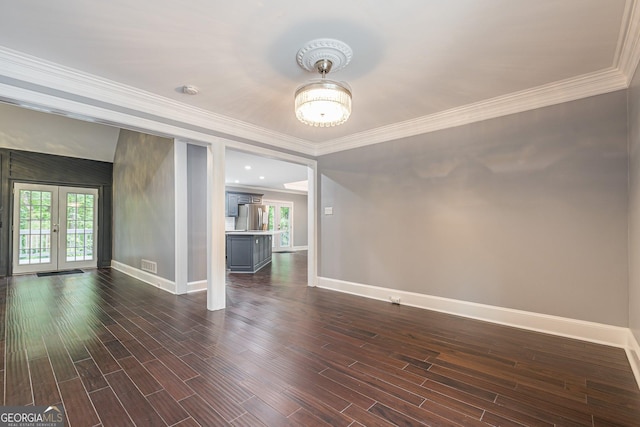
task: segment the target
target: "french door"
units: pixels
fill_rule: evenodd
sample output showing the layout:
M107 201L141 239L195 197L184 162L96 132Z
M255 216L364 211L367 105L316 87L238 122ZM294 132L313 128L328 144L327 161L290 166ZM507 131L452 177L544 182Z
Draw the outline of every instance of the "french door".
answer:
M94 189L20 183L14 183L13 222L13 274L64 270L78 268L91 268L97 266L97 224L98 190Z
M277 252L291 250L293 243L293 202L269 201L267 200L262 203L267 205L268 219L268 231L278 231L280 232L274 235L272 241L272 251Z

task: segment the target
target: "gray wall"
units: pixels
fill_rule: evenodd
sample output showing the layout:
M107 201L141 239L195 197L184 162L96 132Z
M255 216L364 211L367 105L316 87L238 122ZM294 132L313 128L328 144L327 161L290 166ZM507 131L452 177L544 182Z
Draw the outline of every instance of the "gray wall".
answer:
M293 245L297 247L308 246L308 203L306 194L297 194L286 192L281 192L276 190L260 189L249 189L241 187L235 187L227 186L226 191L232 191L245 192L259 194L264 194L263 199L278 201L286 201L294 203L294 238Z
M640 72L636 71L629 90L629 106L628 110L629 118L629 154L630 158L629 185L629 258L630 262L629 269L629 326L637 341L640 342Z
M119 133L119 128L69 118L53 114L38 112L27 109L0 103L0 147L34 152L109 162L113 162L115 149Z
M125 130L121 130L115 153L113 171L113 194L114 245L113 260L140 269L142 258L158 263L158 276L175 281L175 249L174 144L172 140Z
M320 194L319 213L319 276L335 279L620 326L628 325L627 200L627 149L626 90L405 139L319 157ZM323 208L333 206L334 216L324 216Z
M206 280L207 254L206 214L207 166L207 148L193 145L188 145L187 150L188 182L188 264L188 282Z

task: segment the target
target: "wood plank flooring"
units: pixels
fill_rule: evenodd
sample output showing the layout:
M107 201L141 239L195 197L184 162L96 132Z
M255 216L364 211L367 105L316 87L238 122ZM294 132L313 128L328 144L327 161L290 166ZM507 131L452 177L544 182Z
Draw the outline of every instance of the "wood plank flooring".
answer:
M70 426L381 426L457 425L472 426L640 426L640 393L623 350L480 322L448 315L351 296L306 286L306 253L275 254L273 263L254 275L228 274L227 310L207 312L204 292L176 297L110 269L98 270L76 275L45 277L25 276L0 279L0 350L3 405L64 405Z

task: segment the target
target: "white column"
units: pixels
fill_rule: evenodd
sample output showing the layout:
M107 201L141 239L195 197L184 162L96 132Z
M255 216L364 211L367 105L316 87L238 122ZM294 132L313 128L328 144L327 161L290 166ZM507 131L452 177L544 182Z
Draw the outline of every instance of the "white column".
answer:
M174 140L174 171L175 231L175 288L176 294L185 294L187 291L188 275L188 191L187 142L179 140Z
M224 215L225 209L225 145L221 140L209 145L207 151L207 255L207 309L212 311L222 309L226 307L225 276L226 263L225 256L225 219Z
M317 287L317 230L318 226L317 215L317 191L318 187L317 178L317 165L308 166L308 191L307 195L308 211L308 286Z

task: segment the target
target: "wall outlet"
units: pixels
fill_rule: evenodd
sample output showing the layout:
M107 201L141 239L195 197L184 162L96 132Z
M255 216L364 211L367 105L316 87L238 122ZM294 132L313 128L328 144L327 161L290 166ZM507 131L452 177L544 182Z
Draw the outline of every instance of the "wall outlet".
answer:
M401 300L399 296L390 296L389 299L392 304L400 305Z

